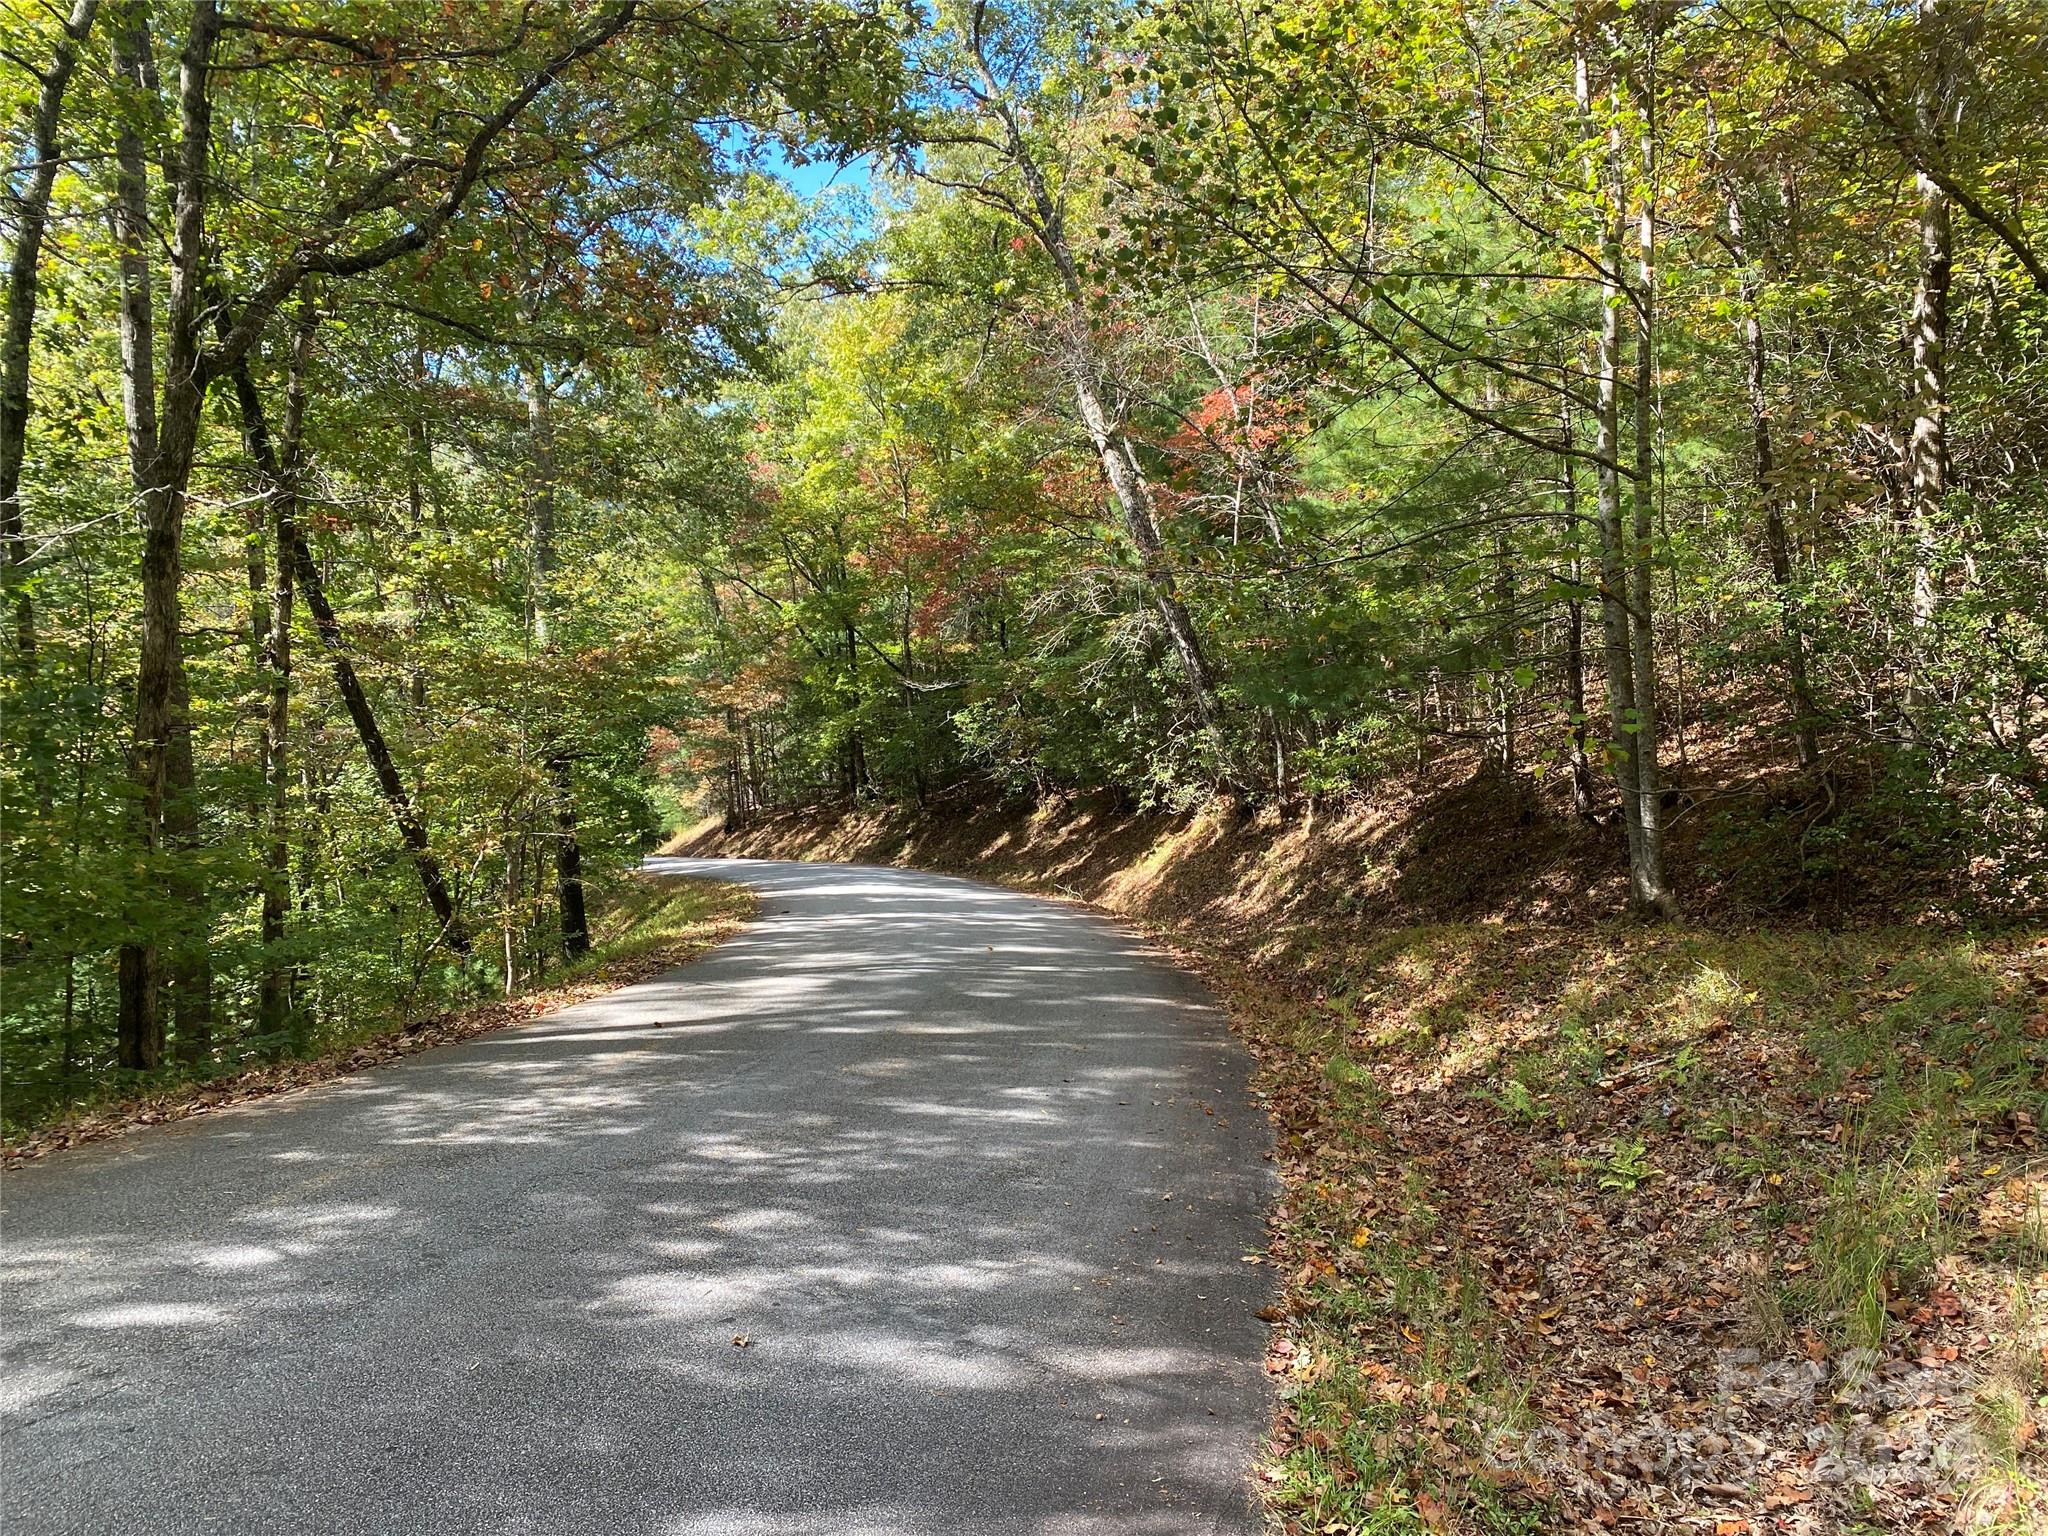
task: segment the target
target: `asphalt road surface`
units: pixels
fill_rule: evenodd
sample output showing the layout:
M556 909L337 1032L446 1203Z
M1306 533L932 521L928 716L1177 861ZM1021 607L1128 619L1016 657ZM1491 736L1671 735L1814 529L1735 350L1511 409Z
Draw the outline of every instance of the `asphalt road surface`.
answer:
M744 880L762 892L762 920L695 965L538 1021L291 1094L50 1157L4 1179L4 1353L0 1358L0 1530L43 1532L597 1532L681 1536L1256 1532L1248 1467L1268 1409L1260 1367L1264 1268L1242 1262L1261 1246L1268 1134L1245 1085L1250 1064L1197 984L1085 912L964 881L857 866L656 859L656 868Z

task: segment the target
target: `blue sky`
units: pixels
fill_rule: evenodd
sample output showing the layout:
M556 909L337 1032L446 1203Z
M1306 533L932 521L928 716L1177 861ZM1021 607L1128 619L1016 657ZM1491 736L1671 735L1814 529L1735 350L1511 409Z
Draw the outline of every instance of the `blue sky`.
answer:
M860 155L842 167L826 160L796 165L776 138L744 124L730 124L722 135L727 152L751 161L763 171L785 181L801 196L809 199L828 189L865 190L873 168L873 155Z
M828 188L864 189L868 184L872 167L872 157L864 154L843 167L824 162L800 165L791 164L778 146L770 144L762 166L785 181L803 197L812 197Z

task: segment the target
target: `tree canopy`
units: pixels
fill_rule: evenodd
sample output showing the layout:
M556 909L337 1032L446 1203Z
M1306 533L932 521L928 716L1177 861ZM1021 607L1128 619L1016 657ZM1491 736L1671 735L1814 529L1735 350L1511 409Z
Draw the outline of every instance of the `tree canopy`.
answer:
M1672 818L1712 792L1793 809L1775 856L1846 860L1857 838L1966 865L2002 901L2043 899L2048 577L2043 261L2048 258L2048 39L2025 0L1919 0L1915 6L1279 0L899 5L856 0L523 0L431 7L404 0L27 0L8 11L0 91L8 138L8 318L0 381L0 539L5 541L5 1050L12 1116L152 1074L205 1073L305 1048L338 1018L423 1015L574 958L589 941L586 902L691 806L732 816L818 799L1097 789L1172 808L1220 794L1298 808L1416 776L1471 774L1610 829L1637 908L1669 915L1687 900L1664 855Z

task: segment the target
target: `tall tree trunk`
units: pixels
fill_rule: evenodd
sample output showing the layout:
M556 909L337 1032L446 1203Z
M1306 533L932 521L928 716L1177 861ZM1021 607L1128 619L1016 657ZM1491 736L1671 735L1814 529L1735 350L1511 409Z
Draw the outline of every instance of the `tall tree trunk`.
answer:
M1566 633L1564 676L1569 726L1569 755L1574 811L1582 820L1596 819L1593 775L1587 751L1588 723L1585 688L1584 631L1585 604L1576 594L1565 603ZM1562 459L1562 493L1570 562L1569 575L1575 589L1583 586L1584 574L1576 461L1569 453ZM1561 418L1561 439L1568 450L1572 446L1573 422L1568 406Z
M289 474L278 460L258 393L241 358L234 365L238 402L243 415L244 439L268 482L286 487L292 519L279 527L281 559L289 559L291 570L278 577L288 618L294 585L303 591L335 680L395 826L407 848L429 905L441 925L440 941L455 954L467 956L471 944L431 848L426 829L405 786L347 651L340 624L325 594L318 567L296 523L296 491L303 469L304 358L295 351L293 396L287 403L292 459ZM300 325L298 348L310 346L311 311ZM289 651L284 686L289 687Z
M1648 77L1653 58L1646 49L1645 78L1641 90L1641 162L1644 185L1637 216L1636 372L1633 402L1635 436L1632 544L1629 561L1629 628L1636 725L1636 786L1640 801L1641 842L1632 872L1632 897L1639 910L1670 916L1677 908L1663 868L1663 822L1653 582L1657 471L1655 437L1657 411L1655 242L1657 157L1654 80ZM1625 183L1616 179L1617 211L1624 207Z
M1637 589L1648 589L1648 548L1644 531L1632 539L1624 528L1621 503L1621 375L1625 313L1634 307L1624 276L1627 182L1618 100L1606 131L1604 162L1597 156L1589 171L1601 197L1601 323L1595 353L1596 403L1596 520L1599 544L1602 643L1613 766L1627 843L1632 905L1658 911L1660 894L1668 905L1661 867L1661 820L1647 820L1644 807L1657 805L1654 766L1644 775L1654 711L1649 709L1645 647L1639 647L1631 610ZM1576 87L1581 118L1591 143L1590 68L1583 35L1575 59Z
M576 803L571 760L565 752L552 755L547 767L553 792L556 824L555 866L557 902L564 959L571 963L588 952L591 943L582 874Z
M850 618L843 626L845 673L847 681L849 715L853 723L849 725L842 753L842 776L845 793L849 800L857 799L863 786L864 755L858 720L860 698L858 636L855 624ZM842 567L840 581L844 584L844 571Z
M516 993L520 979L521 937L524 876L523 863L523 836L515 838L508 823L506 834L504 911L501 923L502 934L504 995L509 998Z
M553 621L556 600L550 585L556 565L556 477L550 391L539 363L523 362L521 368L527 403L532 478L529 511L529 621L535 650L545 653L553 649ZM558 738L547 752L545 766L551 793L555 823L554 858L559 926L564 959L573 962L591 947L581 867L572 756ZM549 722L549 730L559 729L559 722Z
M726 793L726 830L738 831L746 825L751 807L750 798L751 780L747 766L748 748L747 732L736 708L728 702L723 708ZM729 674L731 669L729 656L730 636L723 605L715 579L709 570L700 566L697 573L700 590L712 622L720 671Z
M1495 566L1492 595L1495 606L1494 646L1495 654L1491 678L1490 721L1491 748L1495 764L1504 777L1512 778L1516 768L1514 645L1516 629L1514 617L1514 583L1507 542L1504 536L1495 537Z
M1737 182L1724 176L1723 187L1731 253L1738 265L1738 291L1743 307L1742 333L1746 362L1745 389L1750 414L1754 480L1763 509L1765 546L1779 603L1799 765L1809 770L1818 763L1817 717L1810 690L1807 643L1798 608L1781 487L1776 483L1771 409L1768 392L1768 350L1762 323L1763 281L1757 256L1750 250Z
M1602 283L1604 303L1596 357L1596 517L1600 547L1600 602L1603 655L1613 767L1627 841L1632 886L1642 855L1641 799L1638 786L1635 682L1626 605L1627 557L1621 518L1619 458L1620 408L1619 359L1625 299L1618 283L1610 278ZM1610 266L1620 261L1620 235L1616 228L1605 243L1603 258Z
M1907 457L1913 561L1911 603L1914 651L1908 709L1916 729L1926 732L1921 716L1929 700L1927 668L1939 598L1939 538L1948 477L1947 402L1948 309L1953 266L1950 199L1931 177L1917 173L1919 267L1913 304L1910 339L1912 420ZM1928 39L1924 77L1916 98L1917 129L1925 145L1938 145L1944 134L1945 100L1949 89L1947 52L1938 33L1944 19L1938 0L1917 0L1917 26Z
M259 979L257 1012L259 1033L274 1039L288 1032L292 1013L292 968L282 955L291 908L289 739L294 593L293 545L296 538L296 485L289 492L272 496L272 555L271 619L265 657L269 681L263 736L263 769L267 807L267 819L259 926L264 961Z
M554 605L551 582L556 565L555 527L556 497L553 422L549 389L539 365L523 359L520 370L526 399L530 469L528 508L528 543L529 577L526 601L529 631L535 651L545 652L553 642L552 626Z
M302 535L296 535L292 544L297 586L302 589L337 684L396 827L409 852L429 904L441 926L440 941L455 954L467 956L471 942L452 901L425 828L409 796L347 652L339 622L326 596L316 562Z
M424 345L416 340L411 361L412 400L408 429L408 532L416 550L422 547L426 536L426 478L432 467L432 447L426 415L425 394L426 374ZM420 636L430 596L427 581L422 573L414 579L410 596L409 635L409 696L416 719L424 716L427 702L427 670L421 658ZM427 564L416 556L416 569L423 573Z
M190 799L190 725L181 649L182 528L206 385L200 351L203 221L210 134L208 71L220 17L214 0L197 0L179 66L179 140L172 164L173 233L160 401L154 388L154 340L146 163L134 113L125 113L117 139L115 221L120 257L123 378L131 467L144 524L141 563L142 621L131 766L137 794L138 846L151 863L171 838L189 830L184 810L166 827L166 798ZM124 1066L150 1069L160 1061L164 1034L160 994L164 966L153 933L125 942L120 957L119 1059ZM128 5L114 43L115 75L125 94L155 106L147 14L140 4ZM173 947L189 957L194 923L188 891L169 888L167 906L187 929ZM197 969L180 960L181 1013L196 1018L203 1007Z
M4 544L4 562L0 568L14 617L15 661L25 680L33 677L36 665L36 632L33 600L23 581L28 554L19 491L30 408L31 343L39 292L38 264L59 158L58 131L64 98L78 55L92 28L99 0L75 0L41 81L27 136L31 161L25 193L9 196L13 217L13 242L9 260L5 335L0 341L0 544ZM41 745L40 711L29 709L32 769L41 788L48 789Z
M258 985L258 1033L274 1041L287 1033L291 1023L292 970L282 953L291 907L289 721L298 506L307 372L318 311L308 303L298 324L288 375L281 451L271 443L261 400L246 360L236 364L233 377L247 449L263 478L272 545L268 616L261 657L268 680L263 732L263 767L266 825L259 928L264 957Z
M1140 466L1121 417L1106 405L1090 342L1083 334L1072 341L1075 354L1070 360L1078 411L1120 512L1161 619L1182 670L1189 696L1203 729L1220 752L1222 744L1222 719L1214 675L1192 618L1183 599L1157 522L1150 485ZM1084 306L1072 305L1071 326L1079 328L1087 325Z
M1158 524L1151 487L1137 457L1121 410L1110 409L1083 286L1064 223L1064 211L1027 144L1014 110L982 56L978 15L971 43L987 104L1003 121L1008 157L1024 184L1031 208L1009 205L1054 265L1065 301L1069 369L1081 419L1117 505L1183 673L1190 700L1222 769L1228 770L1222 714L1213 671L1180 591Z
M166 957L164 978L170 1003L168 1036L175 1060L186 1066L200 1065L211 1055L214 1005L207 892L181 857L166 879L173 901L184 918ZM182 663L173 676L173 716L186 724L171 734L165 767L166 789L163 813L163 844L177 854L197 849L200 843L200 806L197 792L188 677Z

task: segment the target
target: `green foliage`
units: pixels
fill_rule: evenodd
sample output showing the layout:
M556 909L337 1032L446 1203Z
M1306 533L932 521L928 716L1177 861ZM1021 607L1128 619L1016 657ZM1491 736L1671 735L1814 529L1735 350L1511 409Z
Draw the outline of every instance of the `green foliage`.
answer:
M1618 15L1582 35L1554 11L1301 1L1253 10L1171 0L1131 14L1022 5L940 16L905 46L931 88L912 99L920 145L881 188L867 239L814 269L835 298L781 315L786 380L739 396L761 423L754 476L776 499L718 553L722 663L768 690L692 728L704 781L745 779L736 808L834 794L922 795L941 776L979 773L1012 790L1107 787L1170 806L1231 786L1279 798L1349 796L1470 742L1495 767L1611 804L1610 768L1643 723L1605 709L1593 341L1601 325L1600 244L1609 220L1655 203L1648 579L1666 730L1740 741L1747 760L1782 778L1752 814L1710 815L1703 873L1744 906L1824 905L1917 871L1953 870L1975 898L2025 906L2041 898L2045 513L2039 488L2041 297L1991 224L1956 211L1947 359L1949 491L1934 522L1916 530L1898 460L1912 429L1895 336L1919 278L1908 152L1868 149L1932 41L1903 14L1866 15L1842 38L1776 11ZM1213 751L1188 710L1183 669L1075 413L1071 381L1088 368L1111 386L1181 594L1221 683L1223 747ZM1950 170L2037 246L2021 193L2042 171L2025 127L2044 87L2037 69L1971 78ZM1974 9L1967 47L2038 59L2025 8L1995 0ZM906 536L961 540L959 557L897 556L881 542L893 501ZM1072 258L1085 310L1063 299L1056 251ZM909 678L899 674L906 616L922 641ZM1762 366L1760 396L1748 384L1751 317ZM1609 188L1608 135L1629 148Z
M129 9L103 5L65 99L33 325L20 543L8 538L9 633L0 770L7 980L0 1044L11 1124L74 1102L221 1073L548 975L573 955L558 857L572 849L593 892L609 885L661 829L650 735L697 710L694 546L677 514L733 506L734 426L716 398L731 379L769 367L769 275L737 259L734 226L771 217L747 197L770 139L825 157L870 147L894 130L901 58L879 16L831 3L769 10L738 0L675 16L546 3L525 13L342 0L309 19L236 12L209 49L203 87L211 116L199 242L168 246L180 134L179 61L204 12L184 4ZM163 221L136 299L167 370L175 356L180 281L201 293L207 385L179 540L175 737L190 744L191 785L171 785L161 831L147 837L129 767L143 621L129 440L150 426L122 395L115 249L105 219L124 133L133 134L146 216ZM422 899L423 882L296 584L283 752L265 746L265 711L277 669L270 611L280 566L276 483L260 472L228 343L240 316L268 320L247 351L248 389L284 457L296 326L309 325L295 515L369 708L472 945L464 958ZM142 1071L116 1066L117 950L152 945L169 958L167 1059ZM0 105L12 130L34 112L34 76L10 67ZM106 64L116 43L158 60L143 83L116 86ZM266 885L286 894L282 936L267 937L258 914ZM475 141L475 183L460 180L466 136L495 121L496 138ZM39 22L16 65L56 45Z
M226 322L259 305L249 382L281 432L297 319L312 316L300 520L356 669L476 947L452 958L299 601L284 805L290 910L284 938L264 941L266 608L277 548L229 378L210 379L181 540L182 660L195 768L155 847L128 771L142 630L111 243L103 217L125 128L139 137L153 217L168 214L176 71L148 92L84 69L67 101L35 322L19 563L7 567L35 639L4 671L9 1063L24 1084L105 1079L116 949L211 954L214 1034L187 1029L196 1053L290 1049L334 1011L473 991L552 962L564 810L595 879L698 799L733 813L841 795L917 799L966 776L1018 791L1111 788L1133 801L1183 807L1215 792L1321 801L1478 764L1524 803L1612 815L1629 750L1660 745L1627 699L1610 714L1602 623L1636 612L1666 737L1730 748L1667 809L1704 827L1695 873L1742 907L1821 906L1935 868L1946 898L2022 907L2042 900L2048 509L2041 487L2043 353L2039 24L2017 0L1859 14L1840 36L1778 7L1638 8L1581 20L1542 7L1356 3L946 6L920 18L834 5L642 13L521 100L466 189L422 149L509 99L597 24L584 7L543 6L515 33L498 13L348 0L304 39L238 18L214 46L211 196L193 272ZM1915 166L1937 151L1952 186L1943 496L1924 507L1902 467L1915 431L1898 330L1923 282ZM1635 424L1646 430L1644 533L1602 574L1601 492L1633 509ZM866 178L806 202L770 174L770 146L799 164L868 154ZM1917 142L1911 81L1950 70L1955 108L1939 145ZM1602 446L1599 334L1623 310L1613 442ZM147 294L164 346L180 254L152 249ZM252 1032L256 992L288 974L293 1022ZM152 51L175 59L195 11L154 8ZM14 71L0 109L25 122L35 83ZM1649 210L1652 275L1637 272L1633 216Z
M1645 1183L1657 1177L1661 1171L1651 1163L1642 1138L1632 1138L1619 1143L1598 1166L1600 1189L1622 1194L1632 1194Z

